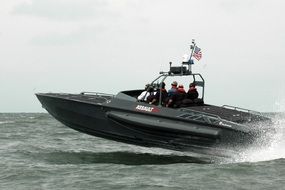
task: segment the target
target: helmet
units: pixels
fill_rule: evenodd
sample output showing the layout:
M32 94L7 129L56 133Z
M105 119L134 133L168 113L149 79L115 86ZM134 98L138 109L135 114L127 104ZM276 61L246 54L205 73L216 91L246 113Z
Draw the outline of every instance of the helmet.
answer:
M177 86L178 83L175 81L173 81L171 85L173 86Z
M150 84L146 84L145 86L145 90L147 90L151 85Z

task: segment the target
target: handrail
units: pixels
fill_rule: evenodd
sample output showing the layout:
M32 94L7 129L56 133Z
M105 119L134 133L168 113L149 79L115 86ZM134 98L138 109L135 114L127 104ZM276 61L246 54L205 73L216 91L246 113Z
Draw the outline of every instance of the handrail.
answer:
M112 94L103 93L97 92L82 92L79 94L84 95L88 95L88 94L92 95L105 96L109 96L114 97L114 95Z
M264 115L260 112L252 110L247 109L234 106L228 105L223 105L222 108L227 108L232 109L238 111L245 111L249 113L253 114L262 115L260 116Z

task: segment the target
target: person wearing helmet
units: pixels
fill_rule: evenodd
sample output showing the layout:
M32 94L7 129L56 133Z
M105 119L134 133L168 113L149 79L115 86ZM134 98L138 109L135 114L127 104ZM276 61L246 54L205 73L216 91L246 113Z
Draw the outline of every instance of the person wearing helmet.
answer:
M177 89L177 87L178 83L175 81L174 80L171 84L171 89L168 90L168 96L171 97L176 93Z
M188 92L187 93L187 99L193 100L197 98L198 98L199 94L196 88L196 84L194 83L190 83Z
M160 85L160 87L161 88L157 89L157 91L153 97L153 99L152 97L149 101L149 104L158 104L159 102L160 96L160 92L161 94L162 101L162 105L165 105L165 101L166 101L168 95L166 90L165 88L165 84L163 81Z
M148 101L149 96L153 95L154 93L153 87L149 84L147 84L145 85L145 89L137 98L137 100L143 102L143 101L146 102Z
M184 89L184 86L183 85L179 85L176 92L173 94L174 95L170 97L166 105L168 107L180 107L181 104L186 95L186 93Z
M182 94L186 94L186 90L185 92L184 87L181 83L181 85L179 85L177 91Z

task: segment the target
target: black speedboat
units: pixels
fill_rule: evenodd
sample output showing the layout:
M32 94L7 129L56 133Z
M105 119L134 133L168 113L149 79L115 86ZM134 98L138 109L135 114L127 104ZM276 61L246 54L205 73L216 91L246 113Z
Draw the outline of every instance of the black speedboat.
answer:
M183 65L176 67L170 66L169 72L161 72L159 77L154 80L151 85L159 90L159 84L169 77L185 76L190 78L189 81L194 81L201 90L200 97L191 104L183 107L170 108L163 106L161 101L156 105L151 105L145 102L141 102L137 101L137 97L141 94L143 90L134 90L122 91L115 95L101 93L85 92L78 94L52 93L40 93L36 94L43 107L56 119L71 128L84 133L116 141L147 147L157 147L181 151L187 151L202 154L208 154L218 156L228 156L242 149L252 145L258 145L261 138L267 133L269 129L264 129L260 123L271 123L271 120L260 113L231 106L217 106L204 103L204 92L205 82L202 76L198 73L192 73L191 67Z

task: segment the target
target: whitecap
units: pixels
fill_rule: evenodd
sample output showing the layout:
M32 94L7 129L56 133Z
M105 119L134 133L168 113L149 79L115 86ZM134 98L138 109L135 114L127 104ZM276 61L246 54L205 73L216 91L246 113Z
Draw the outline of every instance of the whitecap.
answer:
M15 123L15 121L0 121L0 125L3 124Z

